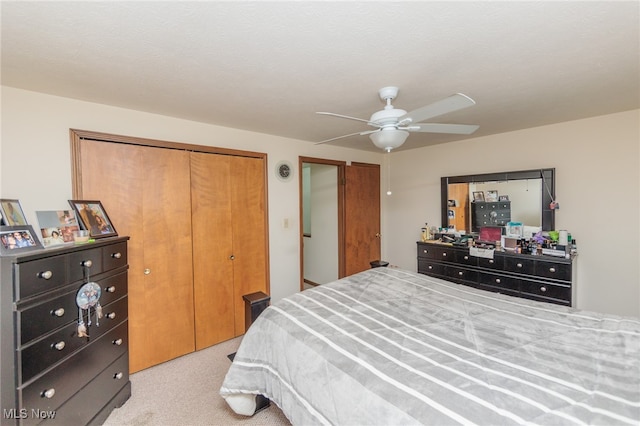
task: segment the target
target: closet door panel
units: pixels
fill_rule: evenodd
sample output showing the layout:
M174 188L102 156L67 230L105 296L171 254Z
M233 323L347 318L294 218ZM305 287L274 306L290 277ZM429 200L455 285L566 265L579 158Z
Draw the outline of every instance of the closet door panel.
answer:
M138 301L138 309L143 302L147 313L145 325L146 340L145 355L149 364L154 365L193 351L195 347L194 328L192 253L191 236L190 163L188 152L176 150L156 148L144 148L144 163L143 218L137 223L143 228L144 238L144 262L145 298Z
M236 336L234 328L235 321L233 283L232 216L230 189L230 156L202 153L191 153L191 191L193 234L193 253L195 326L197 350L204 348Z
M128 247L129 265L128 288L129 314L128 313L130 371L134 372L148 366L145 359L147 337L145 324L152 319L143 303L137 302L145 300L144 265L143 259L144 247L143 229L140 225L143 217L142 208L144 174L143 173L143 148L139 146L83 140L80 149L82 172L80 176L82 192L79 198L100 200L105 208L119 235L126 235L130 237Z
M233 251L235 256L234 265L235 332L237 336L245 333L244 301L242 295L260 291L269 294L267 271L268 260L266 207L265 203L266 197L265 158L232 157L230 174L231 178L231 193L233 213Z

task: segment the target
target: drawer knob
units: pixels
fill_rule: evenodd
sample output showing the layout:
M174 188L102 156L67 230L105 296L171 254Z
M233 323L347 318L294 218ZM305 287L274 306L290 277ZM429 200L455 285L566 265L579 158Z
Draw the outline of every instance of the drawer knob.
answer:
M461 271L459 271L458 274L460 276L462 276L464 273Z
M547 289L545 286L541 286L543 287L540 287L540 291L544 293L545 291L546 293Z
M112 343L117 346L118 346L122 345L123 341L123 339L121 338L119 338L115 340L114 339Z
M63 308L59 308L57 309L51 312L51 313L53 316L62 317L65 313L65 309Z
M464 260L469 260L469 256L465 255L464 258Z
M493 258L492 260L491 258L489 261L490 264L493 264L494 262Z
M60 341L52 345L53 347L54 348L59 351L63 350L65 348L66 344L64 341Z
M143 272L145 275L149 275L151 272L152 271L148 268L145 268Z
M116 315L116 313L115 312L111 312L106 315L107 317L107 318L111 319L115 319Z
M523 266L523 264L521 263L517 263L517 265L515 265L519 268L522 268Z
M429 250L425 249L422 251L426 254L429 252L427 251Z
M119 380L123 378L124 374L121 372L117 372L119 373L114 374L114 379L118 379Z
M433 267L434 266L430 265L429 264L428 269L432 270L430 269L433 269Z
M106 287L106 291L110 293L114 293L116 291L116 287L115 286L111 286L107 288Z
M501 280L498 278L494 281L499 284L500 282L501 284Z
M445 253L442 253L443 258L444 257L448 256L447 255L446 251Z
M50 270L38 273L38 277L43 279L47 280L51 279L53 275L52 271L48 271Z
M557 270L553 267L549 268L549 270L551 273L555 273L556 271Z
M56 392L54 388L50 388L42 392L41 396L49 399L53 398Z
M111 255L112 258L119 259L123 256L122 255L120 252L116 252Z
M93 260L85 260L87 261L83 261L82 260L81 265L88 268L92 267L93 262L91 261Z

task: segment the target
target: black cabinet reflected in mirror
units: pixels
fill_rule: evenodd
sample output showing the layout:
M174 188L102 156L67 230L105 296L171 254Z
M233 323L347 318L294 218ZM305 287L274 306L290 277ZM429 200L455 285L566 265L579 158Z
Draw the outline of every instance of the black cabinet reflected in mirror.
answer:
M504 226L508 221L521 222L525 226L541 227L543 231L555 230L555 211L549 206L555 199L555 168L481 174L441 177L441 211L442 227L449 228L453 226L457 231L478 232L480 226Z

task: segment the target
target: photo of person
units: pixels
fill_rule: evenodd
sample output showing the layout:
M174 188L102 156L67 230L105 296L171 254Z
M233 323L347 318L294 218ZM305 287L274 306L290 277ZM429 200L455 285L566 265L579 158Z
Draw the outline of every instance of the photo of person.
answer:
M0 252L3 254L10 254L14 251L40 249L43 247L40 241L34 237L34 232L32 227L28 225L23 226L3 226L0 231Z
M27 225L26 219L18 200L11 200L5 199L0 201L0 208L2 212L2 217L5 225L10 226L20 226Z
M80 229L73 210L60 210L58 211L36 211L37 217L41 232L43 244L47 247L53 245L61 244L60 240L64 243L69 243L74 241L73 232ZM52 239L54 230L58 234Z
M70 204L75 210L78 218L84 229L89 230L91 237L96 238L111 236L117 236L117 233L113 225L109 219L100 201L74 200L69 200Z

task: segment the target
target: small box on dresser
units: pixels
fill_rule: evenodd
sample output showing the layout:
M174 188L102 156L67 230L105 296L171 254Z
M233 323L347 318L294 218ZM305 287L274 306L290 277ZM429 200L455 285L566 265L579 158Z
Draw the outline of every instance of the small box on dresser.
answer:
M91 243L66 245L55 248L13 254L1 257L0 296L1 343L0 351L1 381L2 425L28 425L40 423L70 425L101 424L113 409L123 404L132 393L128 373L128 284L127 237L102 238ZM101 289L99 301L104 316L98 320L94 307L90 310L92 323L88 327L88 337L78 337L79 312L76 297L80 288L89 281L97 283ZM88 321L86 309L83 318Z

